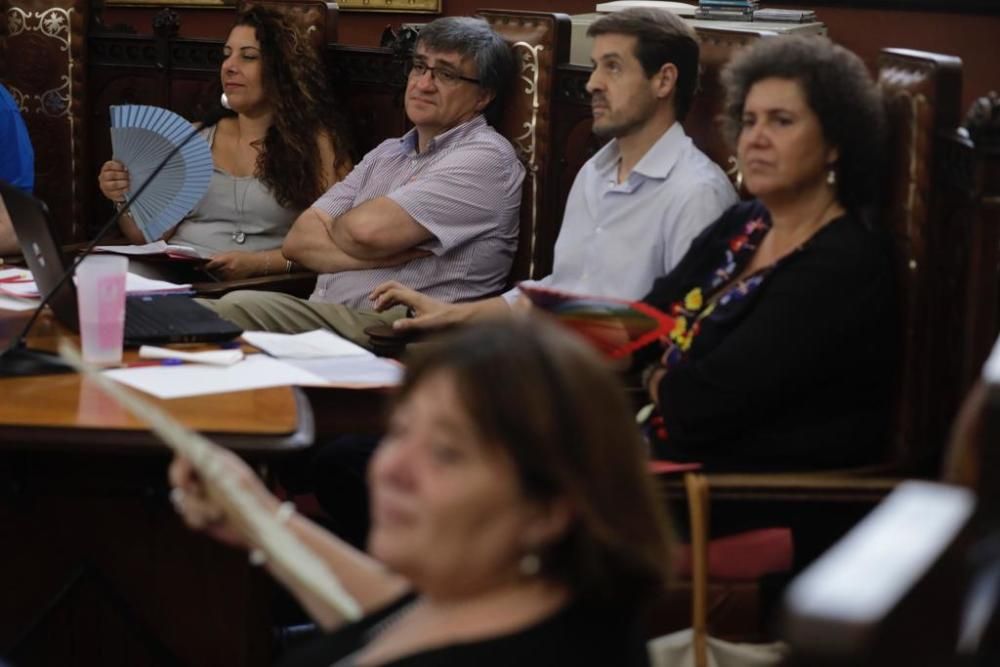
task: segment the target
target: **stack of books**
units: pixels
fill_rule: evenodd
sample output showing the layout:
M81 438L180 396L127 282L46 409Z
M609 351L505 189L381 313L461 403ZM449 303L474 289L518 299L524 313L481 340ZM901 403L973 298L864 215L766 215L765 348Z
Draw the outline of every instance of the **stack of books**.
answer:
M759 4L758 0L700 0L696 11L695 18L705 20L746 21L752 21Z

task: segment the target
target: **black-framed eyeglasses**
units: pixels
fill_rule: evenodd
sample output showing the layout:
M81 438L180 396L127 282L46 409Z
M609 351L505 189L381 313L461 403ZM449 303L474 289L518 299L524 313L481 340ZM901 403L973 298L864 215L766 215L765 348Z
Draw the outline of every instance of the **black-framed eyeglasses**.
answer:
M464 76L453 69L449 67L438 66L434 67L428 66L426 62L414 60L410 63L409 76L419 78L429 71L433 80L445 85L452 86L456 85L461 81L477 84L481 83L481 79Z

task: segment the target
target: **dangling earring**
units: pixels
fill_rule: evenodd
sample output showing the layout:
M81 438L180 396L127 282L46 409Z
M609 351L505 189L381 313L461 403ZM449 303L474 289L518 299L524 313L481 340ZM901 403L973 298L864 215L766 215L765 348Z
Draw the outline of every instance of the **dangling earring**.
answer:
M727 175L734 179L735 188L739 193L742 189L743 181L743 176L738 158L734 156L730 156L728 159L729 167L726 171Z
M225 92L223 92L220 97L220 103L222 107L228 110L232 110L227 96Z
M836 171L832 168L830 168L827 174L826 180L827 184L831 186L835 186L837 181Z
M542 563L539 555L533 551L529 551L522 556L518 562L518 570L521 575L526 578L535 576L540 572Z

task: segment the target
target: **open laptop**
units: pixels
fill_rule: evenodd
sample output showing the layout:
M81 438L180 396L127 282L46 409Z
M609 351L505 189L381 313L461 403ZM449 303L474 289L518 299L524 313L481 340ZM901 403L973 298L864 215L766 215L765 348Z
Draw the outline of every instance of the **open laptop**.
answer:
M124 339L127 346L185 342L218 342L234 339L242 333L241 328L194 301L190 296L181 294L127 296ZM42 295L50 292L64 274L65 268L60 252L54 240L47 208L42 202L0 180L0 196L4 200L25 259ZM79 325L76 290L72 280L67 280L49 303L58 322L77 332Z

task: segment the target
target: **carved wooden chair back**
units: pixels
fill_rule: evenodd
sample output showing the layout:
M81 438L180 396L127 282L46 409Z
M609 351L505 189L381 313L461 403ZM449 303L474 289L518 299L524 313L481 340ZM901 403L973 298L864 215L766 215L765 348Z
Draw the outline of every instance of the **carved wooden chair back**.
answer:
M570 18L564 14L521 11L481 10L479 14L510 44L516 58L517 72L505 97L498 130L511 141L526 170L521 208L519 242L511 273L511 281L543 277L551 272L554 244L561 221L553 185L557 177L556 170L558 164L553 149L554 144L552 114L556 67L568 60L570 40Z
M937 469L947 430L962 391L958 375L962 343L959 330L964 297L969 231L967 220L948 214L956 195L942 176L947 170L945 139L959 124L962 76L961 61L955 57L901 49L883 49L878 61L878 80L884 94L888 116L889 149L884 218L896 240L899 314L899 366L892 448L893 461L907 472L931 473Z

